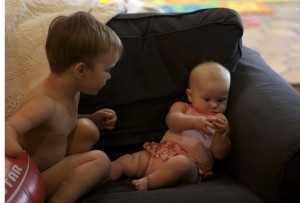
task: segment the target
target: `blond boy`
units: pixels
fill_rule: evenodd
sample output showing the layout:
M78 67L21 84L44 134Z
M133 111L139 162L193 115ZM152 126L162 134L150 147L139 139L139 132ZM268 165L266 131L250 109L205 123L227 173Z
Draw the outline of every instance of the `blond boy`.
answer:
M11 117L6 120L5 127L5 152L7 156L17 157L23 149L32 156L39 168L46 186L46 198L49 203L56 202L74 202L81 196L98 184L107 180L110 172L110 161L104 152L97 150L90 151L100 136L99 129L113 129L117 118L115 112L110 109L103 109L98 111L86 118L78 119L77 111L80 92L95 95L106 83L111 77L109 72L118 60L122 53L122 43L116 34L105 25L96 20L92 15L84 12L78 12L69 16L60 16L54 19L49 28L46 44L46 52L51 71L48 77L32 90L18 107Z

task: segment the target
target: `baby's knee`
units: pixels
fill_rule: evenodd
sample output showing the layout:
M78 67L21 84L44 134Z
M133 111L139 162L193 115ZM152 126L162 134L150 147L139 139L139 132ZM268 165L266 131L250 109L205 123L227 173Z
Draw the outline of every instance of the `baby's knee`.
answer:
M181 155L177 155L179 156L175 156L174 158L177 166L181 166L179 167L177 167L179 173L184 173L182 174L188 173L191 169L195 168L194 162L189 158L187 156Z

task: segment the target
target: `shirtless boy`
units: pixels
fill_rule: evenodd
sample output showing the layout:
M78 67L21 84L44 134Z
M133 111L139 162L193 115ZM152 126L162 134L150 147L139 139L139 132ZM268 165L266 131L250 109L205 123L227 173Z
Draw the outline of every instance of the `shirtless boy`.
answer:
M77 111L80 92L95 95L106 83L111 77L109 72L121 56L123 48L120 39L112 30L98 21L90 14L83 12L78 12L69 16L61 16L54 19L49 28L46 44L46 52L51 71L48 77L30 92L5 124L5 152L7 156L17 157L23 149L34 159L40 170L46 186L46 198L49 203L56 202L74 202L80 197L98 184L107 180L110 172L110 161L104 152L98 150L90 151L100 136L99 129L113 129L117 118L115 112L110 109L103 109L98 111L86 118L78 119Z
M137 190L145 190L154 189L172 186L179 184L195 183L203 180L212 175L212 166L215 158L220 159L225 158L230 151L231 145L229 137L229 127L227 119L224 115L227 105L230 82L230 74L227 69L215 62L207 62L197 66L191 71L189 81L189 86L186 92L190 104L183 102L177 102L172 105L166 118L166 122L169 129L159 143L149 142L144 144L144 150L135 153L122 156L112 162L112 170L110 180L113 181L118 179L122 176L138 178L138 179L131 181Z

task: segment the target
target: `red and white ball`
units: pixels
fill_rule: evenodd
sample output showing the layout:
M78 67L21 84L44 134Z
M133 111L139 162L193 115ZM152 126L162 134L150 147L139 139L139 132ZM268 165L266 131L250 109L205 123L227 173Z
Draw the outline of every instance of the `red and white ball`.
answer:
M14 158L5 156L5 203L40 203L44 202L45 196L45 187L40 172L37 167L34 161L26 152L22 152L18 158Z

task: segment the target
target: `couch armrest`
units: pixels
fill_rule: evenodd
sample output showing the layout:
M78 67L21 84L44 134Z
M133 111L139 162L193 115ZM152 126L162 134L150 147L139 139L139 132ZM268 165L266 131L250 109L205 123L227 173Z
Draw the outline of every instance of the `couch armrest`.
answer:
M233 148L230 158L228 168L231 174L261 197L266 202L300 202L300 124L300 94L295 91L289 84L269 67L256 52L244 47L243 50L243 55L237 68L232 77L232 83L230 96L230 100L228 106L228 116L231 128L231 136Z

